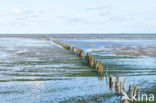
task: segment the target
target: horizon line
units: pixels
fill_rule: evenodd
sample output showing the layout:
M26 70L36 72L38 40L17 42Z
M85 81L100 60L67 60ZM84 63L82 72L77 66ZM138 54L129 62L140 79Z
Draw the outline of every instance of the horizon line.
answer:
M70 35L75 34L81 34L79 35L84 34L88 34L92 35L96 34L100 35L98 34L102 35L100 34L105 35L116 35L123 34L127 35L125 34L134 35L134 34L137 35L135 34L142 35L156 35L156 33L0 33L0 35L68 35L66 34Z

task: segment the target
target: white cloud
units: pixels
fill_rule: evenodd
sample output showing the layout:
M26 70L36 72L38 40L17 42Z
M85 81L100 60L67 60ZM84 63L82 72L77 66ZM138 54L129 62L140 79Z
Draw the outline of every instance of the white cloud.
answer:
M101 6L93 5L88 6L86 9L91 10L99 10L108 8L109 7L105 5Z
M14 9L10 9L9 13L21 15L19 16L25 16L38 17L42 15L44 13L42 11L30 10L24 10L17 8L12 8Z
M106 18L99 18L94 20L95 23L98 24L111 24L113 22L109 19L111 18L104 17Z
M15 14L21 14L22 12L22 10L18 8L12 8L14 9L10 9L10 13Z
M78 22L84 21L89 17L85 15L76 14L78 15L70 16L60 16L58 17L67 21Z
M4 13L0 13L0 18L4 17L6 15Z
M115 22L121 22L134 20L134 18L126 15L113 15L115 16L111 16L110 19Z
M71 21L82 21L86 19L87 18L89 17L82 15L75 15L77 16L73 16L69 18Z
M26 24L27 25L36 23L41 20L40 18L44 13L43 11L37 10L29 10L17 8L14 8L7 11L4 12L6 13L0 13L0 24L11 25L16 25L21 24L19 25L23 24L21 25L25 24L24 25Z
M99 15L100 16L105 16L109 14L110 13L109 10L105 9L104 10L103 9Z
M38 17L42 15L42 12L40 11L35 11L34 13L33 11L33 16L36 17Z

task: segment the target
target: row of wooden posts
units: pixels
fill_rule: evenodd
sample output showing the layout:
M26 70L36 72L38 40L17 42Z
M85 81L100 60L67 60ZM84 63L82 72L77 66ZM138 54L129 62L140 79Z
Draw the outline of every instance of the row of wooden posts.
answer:
M75 50L75 48L64 43L60 42L56 40L53 40L53 42L57 44L62 46L63 48L73 51Z
M73 52L76 51L78 56L83 57L84 55L84 51L78 48L77 50L75 47L74 47L61 42L57 41L58 40L53 40L53 42L62 46L63 48L73 51Z
M86 59L86 63L91 67L95 68L98 73L102 74L103 73L104 63L95 59L91 54L87 53L86 57L85 55L83 54L85 54L84 51L84 50L78 48L76 49L75 47L71 46L68 45L59 41L55 40L52 41L55 42L57 44L61 45L62 47L72 51L76 51L77 56L84 57L85 56Z
M87 53L86 58L86 62L87 62L89 66L95 68L98 73L102 74L103 73L104 63L95 59L94 56L90 55L92 54Z
M117 94L120 94L120 102L123 103L130 103L131 99L131 98L135 98L137 93L137 89L138 89L137 85L134 85L133 83L133 88L130 84L128 89L127 92L125 87L126 85L126 79L125 77L123 83L119 80L119 76L116 76L115 86L114 84L115 88L115 90ZM109 74L109 87L111 91L113 88L113 83L114 85L113 80L113 75ZM119 85L120 87L120 92L119 89Z
M53 42L60 45L64 48L72 51L77 53L77 56L84 57L84 55L87 63L90 67L91 67L95 68L98 73L101 74L103 73L104 65L104 63L95 59L91 54L87 53L86 56L83 54L85 54L83 50L79 49L79 48L77 49L74 47L68 45L64 43L60 42L56 40L53 40ZM131 86L130 84L127 92L125 88L126 82L126 78L125 78L123 83L119 80L119 76L116 76L115 87L115 89L116 93L120 94L120 102L123 103L130 103L130 97L133 98L137 97L136 96L137 88L137 86L134 85L134 83L131 91ZM109 74L109 86L110 90L113 90L113 75L111 74ZM106 78L107 81L108 70L108 66L106 69L106 74L105 72ZM119 90L119 85L120 87L120 93ZM119 84L120 82L120 86Z

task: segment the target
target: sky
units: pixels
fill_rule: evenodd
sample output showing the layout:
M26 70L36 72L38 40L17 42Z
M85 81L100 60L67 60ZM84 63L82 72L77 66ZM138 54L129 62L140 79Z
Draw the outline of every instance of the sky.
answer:
M156 0L0 0L0 34L7 33L41 33L39 34L46 33L102 33L156 33Z

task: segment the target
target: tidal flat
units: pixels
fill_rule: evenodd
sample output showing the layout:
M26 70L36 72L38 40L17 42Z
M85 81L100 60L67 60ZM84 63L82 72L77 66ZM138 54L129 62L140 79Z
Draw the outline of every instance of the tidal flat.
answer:
M28 35L9 35L8 36L2 35L0 37L0 96L1 103L80 103L120 103L120 96L116 93L114 89L112 90L109 89L108 81L105 73L107 66L109 69L109 73L113 74L113 76L120 76L120 81L123 82L125 77L127 78L126 89L128 89L128 86L134 84L138 85L138 91L144 93L152 93L156 96L156 92L152 92L156 87L156 35L89 35ZM51 41L53 40L58 40L62 42L75 47L83 49L87 53L91 53L98 60L104 62L104 75L99 76L95 69L88 66L86 62L84 57L77 57L75 53L65 49L56 44Z

